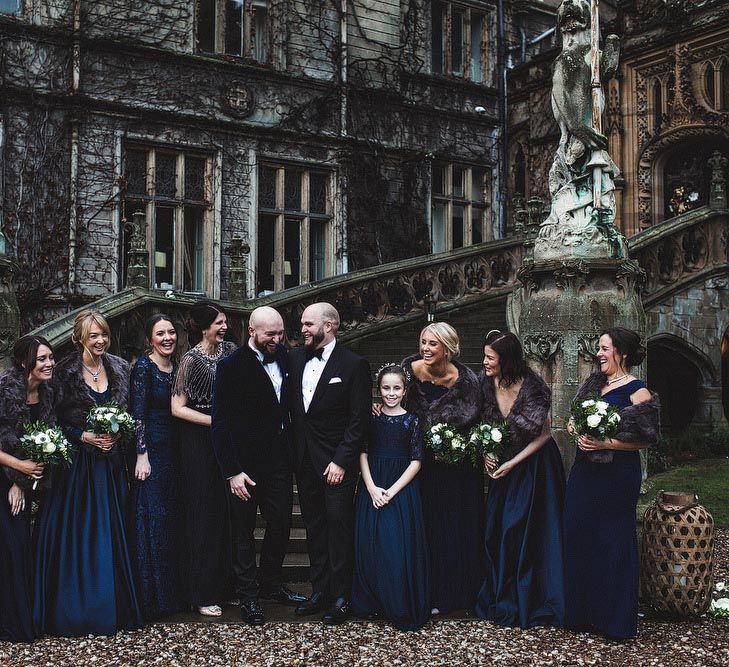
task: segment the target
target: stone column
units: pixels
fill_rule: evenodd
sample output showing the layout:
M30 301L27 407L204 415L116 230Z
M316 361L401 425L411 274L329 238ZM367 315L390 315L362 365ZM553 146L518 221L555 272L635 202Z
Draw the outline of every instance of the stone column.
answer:
M709 205L714 209L720 210L729 208L727 201L727 194L726 171L729 164L729 160L717 150L713 152L712 156L708 161L712 173L711 178L711 185Z
M230 264L229 275L228 298L232 301L241 301L248 298L246 277L247 269L247 258L250 252L250 248L249 244L244 242L242 238L236 234L232 239L226 250L231 260Z
M149 249L147 245L147 226L145 214L139 210L132 214L132 222L126 224L125 228L130 237L130 249L128 253L128 260L125 284L127 288L140 287L148 289L150 285L149 260Z

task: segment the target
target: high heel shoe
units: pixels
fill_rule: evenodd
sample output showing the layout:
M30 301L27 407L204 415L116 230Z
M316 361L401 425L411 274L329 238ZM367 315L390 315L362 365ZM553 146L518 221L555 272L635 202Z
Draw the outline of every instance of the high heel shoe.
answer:
M218 617L222 615L222 608L218 605L209 605L207 606L199 606L197 609L200 614L205 616Z

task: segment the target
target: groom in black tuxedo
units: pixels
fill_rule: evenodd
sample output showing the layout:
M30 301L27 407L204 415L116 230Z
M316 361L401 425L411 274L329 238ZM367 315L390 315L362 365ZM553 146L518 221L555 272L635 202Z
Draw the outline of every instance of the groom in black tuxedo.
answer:
M216 372L212 408L212 435L213 445L222 475L229 483L231 494L231 517L233 540L233 571L243 619L252 625L262 625L265 619L258 596L296 604L306 599L283 586L281 575L289 538L293 496L291 444L289 440L287 353L281 343L284 333L283 321L278 312L271 307L260 307L251 312L248 326L249 340L231 355L219 362ZM257 578L254 533L258 506L267 524Z
M336 309L329 303L315 303L306 308L301 317L304 346L291 351L291 406L296 454L296 476L311 565L312 596L295 610L298 615L308 615L327 610L323 617L325 624L337 625L349 618L353 560L354 496L359 470L359 457L370 418L372 397L369 365L366 360L350 351L336 341L340 320Z

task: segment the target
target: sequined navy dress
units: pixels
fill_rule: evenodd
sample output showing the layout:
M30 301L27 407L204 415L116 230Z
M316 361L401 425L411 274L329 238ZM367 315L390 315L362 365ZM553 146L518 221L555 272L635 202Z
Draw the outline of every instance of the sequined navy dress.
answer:
M134 525L133 540L140 585L141 600L145 618L152 619L172 614L182 609L180 590L180 557L183 545L181 538L181 506L179 496L179 456L176 430L170 408L172 373L163 372L147 355L138 360L131 373L130 405L136 424L136 450L132 448L129 464L131 483L131 515ZM151 472L145 481L138 481L133 474L136 462L136 454L148 453Z
M355 612L361 615L378 614L390 620L402 630L418 630L430 617L430 593L429 566L419 480L417 476L383 508L376 509L364 484L360 480L355 505L355 566L352 590L352 598ZM410 412L399 416L380 415L372 418L368 451L368 463L374 483L381 488L388 488L397 481L413 460L423 460L422 432L417 417Z

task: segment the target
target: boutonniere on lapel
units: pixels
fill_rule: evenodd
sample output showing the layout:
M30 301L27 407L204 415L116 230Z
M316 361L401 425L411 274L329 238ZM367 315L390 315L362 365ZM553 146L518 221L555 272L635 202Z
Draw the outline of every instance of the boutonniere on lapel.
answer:
M333 377L329 380L329 384L335 384L343 382L341 381L343 380L339 377L335 377L337 376Z

